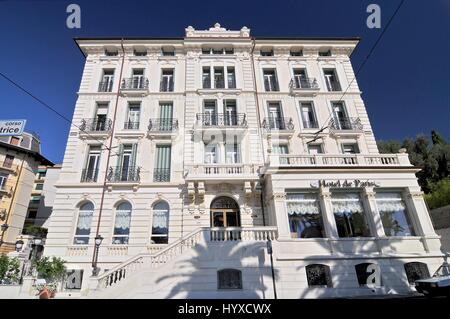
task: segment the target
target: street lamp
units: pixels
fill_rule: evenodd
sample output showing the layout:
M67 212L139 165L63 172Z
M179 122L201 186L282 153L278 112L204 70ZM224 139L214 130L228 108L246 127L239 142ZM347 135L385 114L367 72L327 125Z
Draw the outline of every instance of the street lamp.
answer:
M42 243L42 238L36 237L33 239L33 244L36 246L40 246Z
M17 240L15 244L16 252L20 252L22 249L24 244L23 240Z
M97 268L98 256L98 254L99 248L103 240L103 238L102 236L98 234L95 238L94 256L93 258L92 265L93 271L92 269L92 274L93 276L97 276L98 275L100 270L98 266Z
M10 226L6 223L0 226L1 231L0 244L1 247L4 242L3 237L4 239L4 234L9 227Z
M273 285L274 295L274 299L277 299L276 284L275 280L275 276L273 260L273 253L272 242L270 238L267 241L267 253L269 254L270 258L271 266L271 270Z

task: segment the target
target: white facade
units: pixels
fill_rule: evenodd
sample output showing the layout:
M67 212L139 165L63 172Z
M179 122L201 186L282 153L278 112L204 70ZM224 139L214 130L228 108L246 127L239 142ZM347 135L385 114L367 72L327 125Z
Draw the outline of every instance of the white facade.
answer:
M379 154L371 127L351 65L350 55L358 43L357 39L301 39L251 38L249 28L231 32L217 25L202 32L188 26L184 39L76 39L87 59L72 122L81 128L71 127L59 181L44 254L66 258L68 269L84 269L82 288L71 292L73 296L146 298L209 298L224 297L273 298L274 292L266 240L272 239L277 295L283 298L359 295L390 292L411 293L404 265L410 262L424 263L431 274L441 262L439 238L434 231L415 176L416 169L409 162L407 154ZM381 279L372 289L358 282L355 266L362 263L375 264ZM90 278L96 234L104 238L98 253L99 276ZM414 264L408 276L420 275L424 265ZM225 269L235 269L239 272L217 272ZM360 271L359 280L366 280Z

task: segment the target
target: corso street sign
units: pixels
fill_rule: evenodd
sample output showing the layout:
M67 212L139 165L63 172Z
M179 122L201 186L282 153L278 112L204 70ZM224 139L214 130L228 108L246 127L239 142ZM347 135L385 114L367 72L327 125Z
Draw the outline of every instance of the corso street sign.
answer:
M21 135L23 132L26 122L26 120L0 120L0 136L12 136Z

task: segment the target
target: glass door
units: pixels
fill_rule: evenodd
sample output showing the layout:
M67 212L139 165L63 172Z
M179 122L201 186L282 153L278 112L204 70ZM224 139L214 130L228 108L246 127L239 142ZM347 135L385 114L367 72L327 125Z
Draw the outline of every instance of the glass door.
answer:
M114 71L112 70L104 70L103 76L102 79L102 91L107 92L111 92L112 90L113 81L114 77Z
M269 103L268 110L269 120L269 124L271 129L282 129L282 114L280 105L277 103Z
M163 103L161 104L160 105L160 125L159 130L162 131L172 131L173 115L173 105L170 103Z
M216 106L216 102L215 100L213 101L205 101L204 108L204 112L203 125L208 126L217 125L217 115Z
M225 100L224 103L224 124L228 126L236 126L237 124L237 114L236 101L234 100Z
M348 127L348 123L346 114L344 106L341 102L334 102L333 101L332 106L333 115L335 123L337 129L345 129Z
M97 177L98 170L100 157L100 147L91 147L88 157L86 168L86 170L84 180L87 181L96 181Z
M220 209L216 209L211 212L212 219L211 224L212 222L212 227L240 227L240 223L239 212L235 210Z
M132 81L132 88L135 89L140 89L144 88L144 70L142 69L135 69L133 70Z
M295 87L299 89L302 88L308 88L309 84L308 86L306 71L305 69L295 69L294 71L294 75Z
M122 164L120 168L121 171L120 174L121 181L128 181L129 173L131 168L132 162L132 146L130 145L126 145L123 147L123 151L121 160Z

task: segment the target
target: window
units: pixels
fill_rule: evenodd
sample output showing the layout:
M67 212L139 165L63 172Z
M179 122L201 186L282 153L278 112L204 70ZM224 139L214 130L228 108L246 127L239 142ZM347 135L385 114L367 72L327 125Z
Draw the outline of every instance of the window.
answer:
M160 102L160 106L159 121L160 121L159 126L159 131L168 131L168 132L172 131L174 127L173 116L173 103L171 102Z
M226 143L225 146L226 163L229 164L236 164L241 162L240 153L240 146L236 141L233 143Z
M175 56L175 49L172 47L163 47L162 50L162 55L165 56Z
M221 48L213 48L212 50L212 54L216 55L220 55L224 53L224 50Z
M264 83L265 91L279 91L279 88L277 80L276 71L275 69L264 69L263 72L264 79Z
M98 171L100 160L101 150L101 146L97 145L90 145L87 159L85 168L82 173L82 177L81 182L96 182L97 180Z
M30 205L39 205L41 198L40 196L32 196L30 200L29 206Z
M174 91L174 69L163 69L162 71L162 75L160 87L160 91L163 92L170 92Z
M213 126L218 124L216 100L204 100L204 106L203 110L204 112L202 121L203 121L202 125L209 126Z
M3 167L7 168L11 168L13 164L14 160L15 157L11 155L6 155L3 163Z
M35 186L35 190L43 190L43 188L44 184L42 183L37 183Z
M202 54L210 54L221 55L223 54L230 55L234 54L234 49L232 48L202 48Z
M211 54L211 48L202 48L202 54Z
M311 287L332 287L332 281L329 266L320 264L312 264L306 266L306 271L308 286Z
M312 102L300 102L301 115L302 117L303 128L307 129L314 128L318 128L318 124L316 120Z
M114 228L114 232L112 242L112 244L123 244L127 245L129 241L130 225L131 219L132 207L129 202L124 202L117 206L116 211Z
M260 55L263 56L274 56L274 52L272 48L264 48L266 49L261 49L260 51Z
M108 106L109 106L108 102L97 102L96 105L96 112L94 121L93 125L91 129L95 131L104 131L108 128L107 126L107 122Z
M410 221L409 215L401 195L401 193L395 193L381 192L376 194L376 201L378 210L381 216L383 226L386 236L414 236L415 233Z
M1 190L5 190L6 189L6 185L8 177L8 174L2 173L0 173L0 188Z
M134 49L134 55L137 56L147 56L147 50L145 49Z
M346 144L342 144L342 149L344 154L358 154L359 152L359 148L357 143L344 143Z
M153 214L152 229L151 244L168 244L168 229L169 209L169 205L164 201L160 201L153 206Z
M213 142L212 142L208 144L205 144L204 149L204 163L207 164L215 164L219 162L219 150L218 145Z
M233 89L236 88L236 82L235 71L234 67L227 67L227 84L229 89Z
M366 237L370 236L369 228L366 219L363 207L358 193L332 193L332 201L333 211L335 218L339 237Z
M228 100L224 100L224 125L229 126L234 126L238 124L238 120L237 109L236 100L232 99L226 99Z
M407 277L409 284L413 285L414 284L416 280L429 278L430 276L427 264L420 262L409 262L411 263L406 263L404 266Z
M225 48L224 51L225 49L225 54L229 55L234 54L234 49L232 48Z
M343 103L341 102L331 102L332 114L332 127L333 129L342 130L351 129L352 127L351 123L347 115L346 109Z
M119 150L117 170L116 171L113 179L116 181L120 181L124 182L129 181L135 181L139 180L138 169L136 165L137 149L137 142L132 144L123 144L119 145Z
M292 48L290 51L290 56L303 56L303 50L298 48Z
M103 73L101 80L99 84L99 92L111 92L112 90L113 83L114 77L114 70L112 69L105 69L104 68Z
M169 182L171 173L171 145L157 145L156 150L156 158L154 176L154 182Z
M331 56L332 54L331 55L331 50L322 50L320 51L319 52L319 56L323 57L326 56Z
M286 129L285 120L284 122L282 111L281 103L279 102L268 102L268 120L269 128L272 129L282 129L280 130Z
M336 70L334 69L324 69L323 71L325 79L326 85L328 91L341 91L341 87L337 77Z
M323 148L322 144L308 144L308 150L309 154L314 155L318 154L322 154L323 152Z
M371 279L371 282L368 282L369 276L373 274L376 270L374 268L372 271L368 271L368 267L373 265L376 266L375 264L367 263L362 263L355 265L355 269L357 277L358 283L361 286L367 286L376 284L375 279L376 278Z
M202 78L202 86L204 89L208 89L211 88L211 80L210 67L203 67Z
M16 145L17 147L20 143L20 138L13 136L12 135L10 142L11 145Z
M136 130L139 129L140 119L140 109L141 111L140 103L129 103L127 118L127 121L125 122L124 129Z
M116 49L105 49L105 55L108 56L118 56L118 50Z
M90 202L89 202L82 205L79 210L77 225L74 238L74 245L85 244L89 244L89 238L91 227L92 218L94 209L94 205Z
M224 75L224 68L222 67L215 67L213 68L214 72L214 88L225 88Z
M28 219L36 219L37 215L37 210L29 210L27 216Z
M217 273L218 289L242 289L242 273L240 270L234 269L222 269L224 270L219 270Z
M320 208L317 194L313 193L291 193L287 195L286 202L291 235L291 238L320 238L324 237L324 231Z
M273 145L273 153L276 154L281 155L285 155L289 154L289 152L288 145L284 144L279 144L281 145ZM282 164L289 164L289 158L287 157L281 157L283 156L279 157L279 163Z
M37 179L44 179L46 175L46 171L40 171L42 172L38 172L37 177Z
M147 79L144 76L144 69L133 69L132 72L131 82L127 88L134 89L144 89L148 87ZM123 81L123 85L127 85L127 83ZM126 80L125 78L124 81Z

